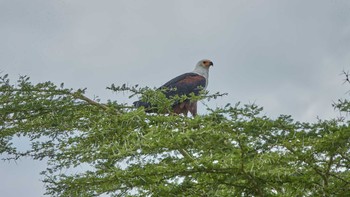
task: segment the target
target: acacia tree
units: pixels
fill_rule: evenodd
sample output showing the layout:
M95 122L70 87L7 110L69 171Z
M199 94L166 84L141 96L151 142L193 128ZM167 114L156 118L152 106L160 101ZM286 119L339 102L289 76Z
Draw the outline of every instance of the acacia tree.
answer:
M84 90L74 90L55 85L50 82L32 84L28 77L21 77L14 86L5 74L0 80L0 151L6 159L15 160L25 156L48 163L47 168L42 172L47 194L51 196L98 196L104 194L111 196L346 196L350 195L350 131L349 122L344 119L320 120L315 123L296 122L290 116L282 115L275 119L262 115L262 108L254 105L229 104L222 108L209 109L207 114L190 118L176 115L156 114L146 114L143 108L135 109L114 101L103 103L87 98L84 94ZM172 101L162 97L160 92L136 87L129 88L124 86L118 87L112 86L108 89L116 92L128 90L132 95L142 93L146 100L157 103L158 108L168 109ZM12 142L17 137L30 139L31 145L26 151L20 151ZM333 106L343 111L350 111L349 101L341 100ZM217 94L204 96L210 98L221 95Z

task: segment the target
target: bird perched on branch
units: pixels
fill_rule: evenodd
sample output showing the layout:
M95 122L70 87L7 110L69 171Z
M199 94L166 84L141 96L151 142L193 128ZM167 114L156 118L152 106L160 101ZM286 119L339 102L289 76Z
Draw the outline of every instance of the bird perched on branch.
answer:
M200 91L206 88L208 84L209 68L213 66L213 62L207 59L205 59L200 61L196 64L195 69L191 72L183 74L172 79L160 87L159 89L165 89L164 93L167 98L170 98L177 95L181 97L182 95L190 96L191 92L195 95L199 95ZM184 100L186 101L180 102L175 102L172 106L173 113L178 114L184 114L186 117L189 111L193 116L197 116L197 101L192 101L189 99ZM151 112L150 107L151 109L151 104L141 101L137 101L133 103L135 107L142 107L142 106L146 108L146 112Z

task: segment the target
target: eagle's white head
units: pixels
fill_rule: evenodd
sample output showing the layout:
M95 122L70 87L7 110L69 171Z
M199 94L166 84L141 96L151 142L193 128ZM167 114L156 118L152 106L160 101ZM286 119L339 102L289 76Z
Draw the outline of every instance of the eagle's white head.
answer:
M213 66L213 62L211 60L207 59L202 59L204 60L200 60L197 64L196 67L200 66L205 68L209 69L210 66Z
M194 73L198 74L206 78L206 87L208 83L209 71L210 66L213 66L213 62L212 61L207 59L202 59L204 60L201 60L197 63L193 72Z
M208 74L210 66L213 66L213 62L212 61L207 59L202 59L204 60L201 60L197 63L193 72L203 76L207 78L208 76Z

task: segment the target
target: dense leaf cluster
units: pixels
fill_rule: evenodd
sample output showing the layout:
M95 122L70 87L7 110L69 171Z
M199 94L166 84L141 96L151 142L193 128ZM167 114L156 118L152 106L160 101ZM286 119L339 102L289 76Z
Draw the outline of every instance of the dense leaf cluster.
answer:
M104 194L112 196L346 196L350 195L350 131L349 122L339 119L307 123L295 122L288 116L282 115L274 120L261 114L262 108L255 105L228 105L223 108L209 109L207 114L195 118L164 114L147 114L142 108L134 109L123 104L109 101L103 104L83 96L84 90L75 91L54 85L50 82L36 84L32 84L27 77L21 77L15 85L11 84L6 75L0 81L0 151L6 159L17 159L26 155L47 162L47 168L42 172L48 195L54 196L98 196ZM24 151L17 148L12 141L18 137L30 139L30 147ZM130 91L135 94L150 90L146 89L111 86L112 91ZM164 101L159 103L170 104Z

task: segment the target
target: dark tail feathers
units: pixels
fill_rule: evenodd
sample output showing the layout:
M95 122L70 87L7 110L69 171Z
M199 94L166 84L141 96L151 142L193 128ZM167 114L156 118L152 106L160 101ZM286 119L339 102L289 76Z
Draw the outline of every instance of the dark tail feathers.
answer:
M146 109L151 107L151 105L149 103L141 101L135 101L133 104L134 106L138 108L143 106L145 109L146 107Z

